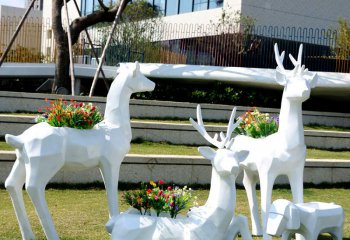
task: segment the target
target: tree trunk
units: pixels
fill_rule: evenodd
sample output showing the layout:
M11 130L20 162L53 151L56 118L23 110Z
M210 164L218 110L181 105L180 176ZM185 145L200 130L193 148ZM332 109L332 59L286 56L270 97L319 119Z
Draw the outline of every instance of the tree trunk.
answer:
M52 88L52 93L69 94L70 90L69 72L70 63L69 56L68 37L66 32L63 28L62 23L62 18L61 14L64 4L63 0L52 0L52 28L57 48L57 53L55 69L55 75L54 82ZM116 14L118 10L120 2L112 8L101 7L104 8L99 11L95 11L89 15L80 17L73 20L70 25L72 40L72 46L78 41L80 33L85 29L97 23L102 22L113 22ZM126 0L126 4L121 7L123 7L122 11L123 11L127 3L131 2L131 0Z
M54 82L52 88L52 93L56 93L58 92L63 93L68 92L69 86L69 60L68 41L66 32L64 30L62 25L61 10L63 6L63 0L53 0L52 12L53 20L52 28L57 48L56 64L55 69L55 75ZM67 89L66 91L63 89Z

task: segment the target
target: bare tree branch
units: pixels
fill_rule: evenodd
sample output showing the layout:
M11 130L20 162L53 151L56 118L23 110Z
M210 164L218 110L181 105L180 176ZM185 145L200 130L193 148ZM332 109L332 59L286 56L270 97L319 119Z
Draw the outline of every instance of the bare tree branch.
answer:
M106 12L110 9L109 8L105 6L102 0L98 0L99 3L102 9Z
M113 22L114 20L120 4L120 2L117 4L112 8L107 11L102 10L98 11L96 11L86 16L83 16L75 19L71 24L72 36L72 40L73 44L76 43L79 37L80 32L81 32L85 29L91 26L101 22ZM132 0L126 0L126 4L122 7L126 8L124 7ZM123 8L121 12L123 12Z

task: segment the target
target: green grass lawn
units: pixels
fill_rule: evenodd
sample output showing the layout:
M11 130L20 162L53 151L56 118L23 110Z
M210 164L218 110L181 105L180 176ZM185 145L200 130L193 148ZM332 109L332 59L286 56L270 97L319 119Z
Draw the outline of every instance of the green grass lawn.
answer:
M143 154L172 155L199 155L198 151L196 146L176 145L169 144L163 142L159 143L144 141L136 143L132 143L131 149L130 153L135 154ZM334 151L314 149L307 149L307 158L314 159L341 159L350 160L350 151ZM14 150L5 142L0 142L0 150Z
M46 198L57 230L62 240L84 240L109 239L109 236L105 230L104 226L108 219L108 215L106 195L104 189L94 188L81 190L73 189L51 189L46 190ZM334 202L342 206L345 211L345 219L343 239L350 239L350 189L324 189L306 188L304 192L305 196L305 201L311 201ZM8 194L4 189L0 189L0 217L1 221L0 234L0 239L5 240L19 239L21 238L15 214ZM33 227L33 230L38 239L45 239L44 235L37 217L27 194L24 191L24 196L30 221ZM237 198L236 213L249 217L248 205L244 189L237 189ZM281 198L291 199L291 195L289 189L275 189L273 193L273 199ZM200 205L204 204L208 195L208 190L194 190L194 195L198 196ZM120 210L124 211L129 207L120 202ZM332 239L329 237L321 237L318 239ZM121 199L121 191L118 198ZM262 238L253 238L257 240Z

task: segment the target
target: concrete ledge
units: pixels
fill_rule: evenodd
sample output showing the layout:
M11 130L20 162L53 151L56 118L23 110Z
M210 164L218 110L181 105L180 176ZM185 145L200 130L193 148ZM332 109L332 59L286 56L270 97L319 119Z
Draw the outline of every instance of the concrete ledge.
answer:
M200 156L159 155L142 155L128 154L121 165L119 181L135 183L142 181L162 179L168 182L173 182L187 184L195 183L204 184L209 184L211 176L211 166L209 161ZM320 160L306 159L304 175L304 183L311 183L315 184L326 183L330 184L350 182L350 160ZM89 183L97 181L103 182L97 167L93 169L75 172L61 171L50 181L57 183ZM0 151L0 183L4 183L12 168L15 158L15 153L12 151ZM283 176L276 179L276 184L285 184L289 181ZM236 183L242 185L242 175L241 173Z
M149 122L131 121L132 131L133 140L139 138L150 141L157 142L167 141L173 144L196 145L209 145L209 143L193 128L191 124L175 124L155 122ZM326 131L305 130L305 141L307 146L312 148L327 149L350 149L350 132ZM0 137L3 137L7 133L15 135L19 135L25 130L34 124L34 117L28 116L0 115ZM208 125L206 128L209 134L213 135L221 131L226 132L226 126L214 126Z
M196 108L197 104L193 103L173 102L149 100L138 100L132 99L130 102L130 113L132 118L173 118L188 119L189 117L196 118ZM58 95L32 93L14 92L10 92L0 91L0 112L5 112L9 113L14 112L30 112L37 113L38 109L45 105L44 98L57 99ZM307 111L303 111L303 118L304 124L313 124L344 127L350 127L350 113L344 113L322 112ZM228 121L233 107L229 105L207 104L201 104L203 116L204 120L221 120ZM93 98L77 96L75 97L67 96L61 96L67 100L73 99L82 102L92 102L98 106L103 112L104 110L106 98L102 97L91 97ZM279 114L279 109L265 108L259 108L260 111L274 115ZM237 116L243 114L248 110L248 107L237 106Z

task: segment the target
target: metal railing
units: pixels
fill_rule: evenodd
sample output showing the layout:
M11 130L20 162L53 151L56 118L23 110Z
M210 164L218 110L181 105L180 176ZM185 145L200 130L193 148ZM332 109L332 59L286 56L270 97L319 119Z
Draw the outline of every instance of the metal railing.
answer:
M317 71L342 72L350 72L350 51L337 48L337 31L322 29L287 27L276 27L256 26L249 30L243 32L233 27L218 27L213 25L167 24L163 23L156 26L156 34L147 32L142 34L152 34L158 36L153 38L153 42L135 42L131 40L127 42L116 39L110 48L106 56L106 65L114 65L126 61L133 61L162 63L249 67L262 68L275 68L273 45L276 41L280 48L296 56L300 42L304 44L303 62L310 70ZM46 63L55 61L56 51L51 26L51 22L47 19L28 18L6 60L8 62L39 62ZM95 62L91 52L91 48L87 43L84 33L82 33L79 42L74 47L74 61L78 63L91 64ZM20 18L0 18L0 53L4 50ZM97 50L103 48L105 36L103 32L108 32L107 26L88 29ZM286 68L291 67L291 63L286 59ZM117 34L123 30L117 29Z

